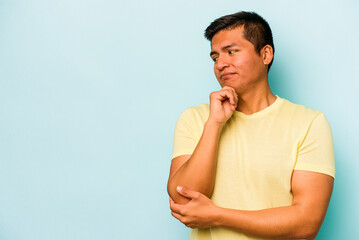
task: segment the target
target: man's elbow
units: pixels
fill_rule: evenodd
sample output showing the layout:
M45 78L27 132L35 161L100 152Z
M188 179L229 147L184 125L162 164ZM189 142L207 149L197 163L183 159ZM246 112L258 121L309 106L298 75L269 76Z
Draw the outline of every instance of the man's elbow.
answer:
M310 221L307 221L303 226L298 229L299 231L297 232L298 236L295 238L311 240L315 239L320 229L320 228L322 221L314 220Z
M311 240L315 239L319 231L313 230L305 230L307 231L302 231L302 232L298 238L301 239Z
M170 184L170 181L167 185L167 191L169 195L175 203L180 204L185 204L189 202L191 200L179 194L176 189L177 187L178 186L173 186L173 184Z
M300 239L312 240L315 239L316 235L317 235L318 231L312 230L302 230L298 236L295 238Z

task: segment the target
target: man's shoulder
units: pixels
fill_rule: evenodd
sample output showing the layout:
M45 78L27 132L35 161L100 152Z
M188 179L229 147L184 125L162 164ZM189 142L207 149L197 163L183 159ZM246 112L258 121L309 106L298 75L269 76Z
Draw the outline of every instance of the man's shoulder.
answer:
M303 105L294 103L288 100L284 99L282 99L282 103L281 108L282 113L286 115L291 115L297 117L295 118L304 119L311 119L315 118L320 115L323 114L321 111L307 107Z
M205 103L204 103L186 108L182 113L180 117L181 119L192 120L206 121L209 115L210 108L209 104Z
M210 109L210 105L206 103L202 103L202 104L191 106L186 109L183 113L188 112L188 113L205 114L209 114Z
M190 110L198 112L202 113L206 113L209 112L210 108L210 105L207 103L203 103L201 104L189 107L188 109L192 109Z

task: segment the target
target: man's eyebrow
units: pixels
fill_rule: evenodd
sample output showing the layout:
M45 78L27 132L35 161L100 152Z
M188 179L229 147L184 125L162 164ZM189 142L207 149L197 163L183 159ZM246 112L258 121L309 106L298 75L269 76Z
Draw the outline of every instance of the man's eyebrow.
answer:
M222 51L224 51L229 48L234 47L239 45L235 43L231 43L233 44L227 45L221 48ZM217 54L219 53L215 51L211 51L210 53L210 57L211 56L215 54Z

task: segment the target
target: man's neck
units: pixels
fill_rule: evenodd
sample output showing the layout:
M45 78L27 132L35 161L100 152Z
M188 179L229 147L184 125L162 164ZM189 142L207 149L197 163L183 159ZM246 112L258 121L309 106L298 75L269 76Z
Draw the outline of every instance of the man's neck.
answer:
M274 103L277 98L271 91L267 80L263 84L254 86L252 88L248 89L244 92L241 93L237 96L239 97L237 109L235 110L242 112L247 115L250 115L260 111L268 107L272 104Z

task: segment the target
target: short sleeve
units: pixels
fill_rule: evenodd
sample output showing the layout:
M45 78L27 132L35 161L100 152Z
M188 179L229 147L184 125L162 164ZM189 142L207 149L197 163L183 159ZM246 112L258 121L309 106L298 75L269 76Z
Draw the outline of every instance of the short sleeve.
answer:
M198 142L200 137L200 133L196 121L196 117L193 108L188 108L181 114L177 121L174 134L172 159L179 156L183 155L192 154Z
M335 171L334 148L332 134L330 126L324 114L320 112L320 114L316 116L310 125L308 130L304 139L297 149L297 161L294 170L304 170L317 172L329 175L335 178Z

